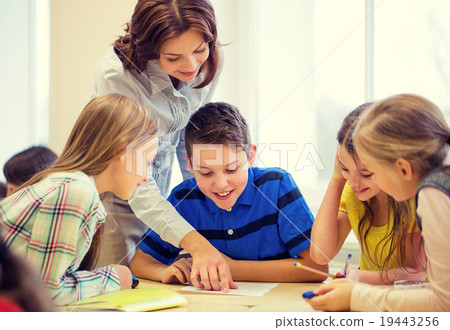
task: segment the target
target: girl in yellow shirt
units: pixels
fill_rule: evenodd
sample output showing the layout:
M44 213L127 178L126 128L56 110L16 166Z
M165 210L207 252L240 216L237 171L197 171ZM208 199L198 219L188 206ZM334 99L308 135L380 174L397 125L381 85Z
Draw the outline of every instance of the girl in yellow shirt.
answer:
M373 284L391 284L398 280L425 280L426 274L423 265L426 261L418 255L417 251L422 244L421 236L415 224L413 200L401 203L397 202L381 190L372 179L373 173L366 169L364 164L360 160L353 145L352 135L358 119L361 113L372 104L363 104L354 110L345 118L337 136L338 144L333 174L324 198L313 225L311 236L311 257L317 264L325 264L330 262L338 253L351 230L355 232L361 247L360 269L350 269L345 276L350 279Z

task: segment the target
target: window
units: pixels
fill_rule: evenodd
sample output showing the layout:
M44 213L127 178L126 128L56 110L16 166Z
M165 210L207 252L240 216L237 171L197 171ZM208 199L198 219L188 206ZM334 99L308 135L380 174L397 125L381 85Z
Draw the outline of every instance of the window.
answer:
M332 171L336 147L336 134L344 117L357 106L367 101L383 98L393 94L408 92L422 95L434 102L450 117L449 99L450 65L447 60L450 56L448 26L450 19L450 2L443 0L431 1L419 0L338 0L288 0L276 1L254 0L223 1L214 0L218 18L220 39L231 44L225 47L225 68L222 80L214 99L235 103L248 119L253 139L259 147L259 165L283 167L294 176L313 213L317 213ZM356 237L350 234L345 246L351 249L358 249ZM336 260L346 256L347 251L341 251Z
M215 0L214 4L218 18L220 40L228 44L225 48L225 62L224 77L214 99L232 102L234 95L240 95L236 103L248 120L253 140L258 146L258 165L282 167L290 172L299 185L313 212L317 212L332 169L336 145L335 136L344 115L365 100L365 20L365 3L359 0L335 1L298 1L294 0L272 1L235 1L234 6L227 6L228 15L222 11L223 1ZM226 76L231 70L234 80ZM228 94L222 90L229 89L235 92ZM230 69L229 61L234 64ZM227 88L227 81L232 81Z
M48 103L49 99L49 2L45 0L35 1L17 0L19 1L1 1L0 6L0 34L6 38L2 49L8 51L1 51L0 70L2 77L0 84L0 121L1 125L0 134L1 147L0 158L0 181L4 180L2 168L4 162L14 154L33 145L48 143L49 129Z
M437 105L448 117L450 113L450 64L449 60L450 56L450 36L449 32L450 12L450 3L445 0L428 1L424 0L398 0L382 3L376 11L374 23L374 98L381 98L388 95L404 92L416 93L429 99Z
M363 102L379 99L393 94L407 92L420 94L434 102L450 117L450 96L447 92L450 84L450 65L446 59L450 58L448 26L450 19L450 2L443 0L430 1L422 0L345 0L341 1L325 0L288 0L276 1L254 0L212 0L217 13L220 40L225 43L225 66L220 85L213 99L237 104L248 120L253 140L259 147L259 166L280 166L293 174L314 213L318 210L333 167L336 144L336 134L345 115Z
M260 21L259 66L259 92L258 139L265 147L259 155L265 166L279 166L285 168L292 174L307 197L315 191L317 186L326 184L330 176L336 147L335 136L344 115L364 100L364 3L357 0L343 2L329 1L283 1L284 7L278 2L260 1L261 17ZM320 204L321 197L309 202L315 212Z

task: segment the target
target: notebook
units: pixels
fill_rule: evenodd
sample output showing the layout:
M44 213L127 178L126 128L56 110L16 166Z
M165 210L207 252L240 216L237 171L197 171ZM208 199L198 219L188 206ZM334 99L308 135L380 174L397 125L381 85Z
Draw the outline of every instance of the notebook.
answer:
M187 304L187 300L180 294L173 290L162 288L143 288L141 289L132 289L113 292L86 299L66 306L65 310L76 311L115 311L138 312L157 310L167 308L174 307Z

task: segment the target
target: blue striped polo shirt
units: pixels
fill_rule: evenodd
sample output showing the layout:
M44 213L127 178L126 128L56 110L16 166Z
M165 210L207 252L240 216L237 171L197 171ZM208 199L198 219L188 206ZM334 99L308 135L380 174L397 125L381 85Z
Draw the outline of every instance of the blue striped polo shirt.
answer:
M185 219L217 249L231 258L239 260L269 260L282 259L296 256L310 246L310 234L314 219L298 187L289 173L279 168L261 168L253 167L248 170L248 181L246 187L230 211L221 209L209 198L204 195L197 186L195 179L186 180L173 189L168 199L179 213ZM138 248L165 264L171 264L176 258L181 250L164 241L153 231L149 228Z

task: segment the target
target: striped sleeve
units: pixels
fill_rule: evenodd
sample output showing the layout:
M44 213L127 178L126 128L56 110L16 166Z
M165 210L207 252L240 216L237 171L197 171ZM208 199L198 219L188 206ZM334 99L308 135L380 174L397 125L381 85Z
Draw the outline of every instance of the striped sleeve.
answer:
M110 266L90 271L78 271L79 264L87 252L99 222L105 217L99 210L99 198L95 191L83 181L73 180L68 180L41 199L40 207L37 207L26 256L26 259L40 271L42 277L54 299L56 304L67 304L100 294L120 289L120 282L116 271Z
M169 243L162 240L159 235L150 229L149 229L142 238L139 248L145 253L150 255L154 258L160 262L164 264L169 265L174 262L179 253L182 249L177 248Z
M279 216L278 223L280 236L284 243L286 248L289 252L290 256L293 257L310 247L310 242L311 230L314 218L305 200L291 175L287 172L280 182L278 204Z

